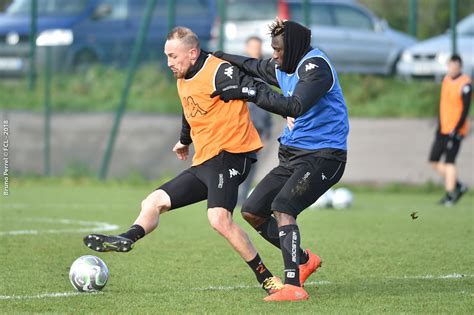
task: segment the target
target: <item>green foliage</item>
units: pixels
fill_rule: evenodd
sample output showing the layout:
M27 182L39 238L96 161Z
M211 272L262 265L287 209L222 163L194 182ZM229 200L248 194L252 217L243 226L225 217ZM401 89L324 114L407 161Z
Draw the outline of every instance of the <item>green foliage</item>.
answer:
M94 66L83 72L71 74L60 73L53 75L52 90L52 102L54 111L112 111L117 108L126 78L126 71L120 70L113 67ZM168 78L168 71L160 68L155 64L145 64L140 67L136 73L129 95L127 109L133 111L168 113L178 113L182 110L177 94L175 81ZM44 80L40 77L35 91L29 92L26 80L7 82L0 82L0 102L3 108L42 111L42 104Z
M440 85L431 81L405 81L391 77L374 76L347 74L340 74L340 79L351 117L431 117L436 115L438 110ZM114 111L118 104L125 79L125 72L109 67L93 67L83 73L69 74L57 74L53 79L52 105L54 111L61 112L90 111ZM160 68L153 63L140 67L135 77L129 96L127 111L133 111L177 114L181 112L181 105L177 94L175 80L168 77L168 71ZM37 89L33 92L28 91L25 81L9 82L0 84L0 102L3 108L42 111L43 82L40 78Z
M323 267L309 278L306 287L311 299L301 303L263 303L265 293L259 288L251 271L225 240L209 227L204 202L162 215L159 228L138 242L131 253L96 253L82 245L82 238L90 227L85 221L105 222L121 226L114 233L121 232L129 227L139 212L140 202L155 186L89 182L62 182L54 180L12 182L10 197L3 197L0 209L0 232L23 230L38 230L38 235L0 235L0 284L0 308L4 314L54 313L60 314L78 310L82 313L117 314L127 313L146 314L231 314L386 314L473 314L472 291L474 280L472 241L472 207L474 195L469 193L456 207L449 209L435 205L440 193L410 192L384 192L373 190L354 191L355 203L353 208L345 211L327 210L306 210L299 218L303 246L317 252L324 261ZM73 296L37 297L41 294L62 293L75 294L68 278L69 267L77 257L90 254L98 256L108 265L110 276L108 284L101 294L78 294ZM281 277L283 270L280 252L261 238L240 216L236 208L235 221L246 230L270 270ZM465 275L460 278L442 278L454 274ZM416 221L410 217L411 212L418 212ZM51 230L70 230L55 235Z
M450 27L450 4L451 0L417 0L418 5L417 10L417 38L421 40L443 33ZM391 27L405 32L409 32L409 18L410 0L360 0L360 2L372 10L380 17L386 19ZM470 0L458 0L458 20L460 20L474 11L474 1Z
M345 75L340 75L340 81L348 108L350 117L433 117L437 115L439 106L440 84L430 81L404 81L397 78L387 77L356 75L352 73Z

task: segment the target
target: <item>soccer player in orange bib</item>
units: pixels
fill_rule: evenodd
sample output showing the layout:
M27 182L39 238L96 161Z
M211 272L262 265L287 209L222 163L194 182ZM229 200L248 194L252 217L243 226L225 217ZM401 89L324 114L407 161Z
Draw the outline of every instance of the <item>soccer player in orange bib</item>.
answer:
M236 100L229 104L224 102L218 97L209 97L214 90L229 85L240 76L239 69L220 59L202 51L196 34L186 27L176 27L168 34L164 49L168 61L168 65L177 80L178 93L183 107L181 137L173 149L179 160L186 160L189 154L189 146L193 142L195 151L192 161L192 166L148 195L141 203L141 212L131 228L127 232L117 235L90 234L84 237L84 244L95 251L104 252L110 251L127 252L131 250L135 242L152 232L159 225L159 218L162 213L202 201L207 199L207 215L211 226L228 241L235 251L246 261L264 290L270 295L283 286L279 278L275 277L263 263L248 236L232 219L233 210L237 202L239 185L246 179L252 164L256 161L256 152L263 147L259 136L252 122L245 101Z
M471 80L467 75L462 74L462 60L459 55L453 55L448 62L448 72L443 81L441 91L440 104L439 123L435 138L430 155L429 160L433 168L444 178L445 183L446 195L438 202L445 206L453 206L469 188L458 180L457 170L455 164L455 160L459 151L462 140L467 134L469 126L468 116L470 105L472 91ZM441 162L441 157L445 155L445 162Z

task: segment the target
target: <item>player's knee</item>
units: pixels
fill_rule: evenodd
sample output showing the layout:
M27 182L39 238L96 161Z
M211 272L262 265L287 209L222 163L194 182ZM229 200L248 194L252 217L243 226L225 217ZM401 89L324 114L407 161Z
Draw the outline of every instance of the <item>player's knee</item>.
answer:
M226 209L222 211L215 208L213 209L209 209L208 212L208 218L209 222L213 229L220 233L220 234L224 235L230 230L230 226L232 223L232 219L229 213L228 214Z
M151 210L149 209L156 211L163 212L169 209L171 205L169 196L162 190L156 190L150 194L142 201L141 206L142 210Z
M430 162L431 167L436 170L438 169L438 164L440 163L436 162Z
M267 218L265 218L261 217L249 212L243 211L242 210L241 214L245 221L247 221L252 227L257 228L267 220Z

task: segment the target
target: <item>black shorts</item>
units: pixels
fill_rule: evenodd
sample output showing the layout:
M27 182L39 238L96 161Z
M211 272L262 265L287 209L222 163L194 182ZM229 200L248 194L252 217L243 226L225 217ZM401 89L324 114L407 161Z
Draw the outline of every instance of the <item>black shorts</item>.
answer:
M191 167L181 173L177 177L157 188L163 190L170 196L171 202L171 209L174 209L189 205L204 200L208 199L207 208L222 207L232 212L236 205L238 194L238 187L246 178L251 168L251 164L256 161L249 154L243 153L235 154L224 151L218 155L199 165Z
M445 156L445 162L450 164L454 164L458 153L460 148L461 140L455 138L451 138L447 135L440 134L438 133L433 143L429 158L429 162L439 162L444 154Z
M256 187L252 193L242 206L242 212L249 212L262 217L267 217L271 215L273 211L283 212L291 215L296 218L301 212L312 204L330 188L340 180L345 168L345 162L307 155L286 163L280 159L280 165L270 171Z

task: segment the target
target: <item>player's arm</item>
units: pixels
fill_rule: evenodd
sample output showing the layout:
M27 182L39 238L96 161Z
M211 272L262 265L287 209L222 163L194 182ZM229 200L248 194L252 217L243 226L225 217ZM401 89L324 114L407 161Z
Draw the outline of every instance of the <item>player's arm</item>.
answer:
M216 72L214 79L214 83L215 91L211 94L211 98L221 94L216 91L223 91L240 90L240 87L245 86L254 86L255 79L247 75L236 66L229 63L222 63ZM227 102L232 99L245 99L245 97L240 98L236 97L237 98L223 99L226 103ZM260 81L260 83L266 85L266 84ZM244 88L245 92L249 90ZM255 87L254 89L251 91L255 91Z
M185 117L184 112L182 115L182 126L180 134L180 139L175 145L173 149L173 152L175 152L179 160L186 160L189 154L189 146L192 142L191 135L190 137L190 132L191 128Z
M190 135L191 128L183 112L182 114L182 126L180 134L180 142L185 145L188 145L192 143L192 139Z
M323 58L315 57L306 60L299 69L298 74L300 78L293 92L292 96L283 96L275 91L267 85L252 78L246 75L241 76L239 84L235 83L219 90L217 86L213 96L219 95L225 101L232 99L244 99L253 102L263 109L283 116L296 118L303 115L327 93L332 88L334 81L333 75L329 65Z
M250 76L257 77L269 84L275 86L279 87L276 77L276 69L277 65L273 59L257 59L243 56L228 54L221 51L214 52L214 56L227 61L236 66Z
M466 84L462 89L462 96L461 94L462 99L463 109L459 120L453 132L455 134L453 135L458 135L460 130L464 124L468 116L469 111L470 107L472 91L472 88L470 84Z

